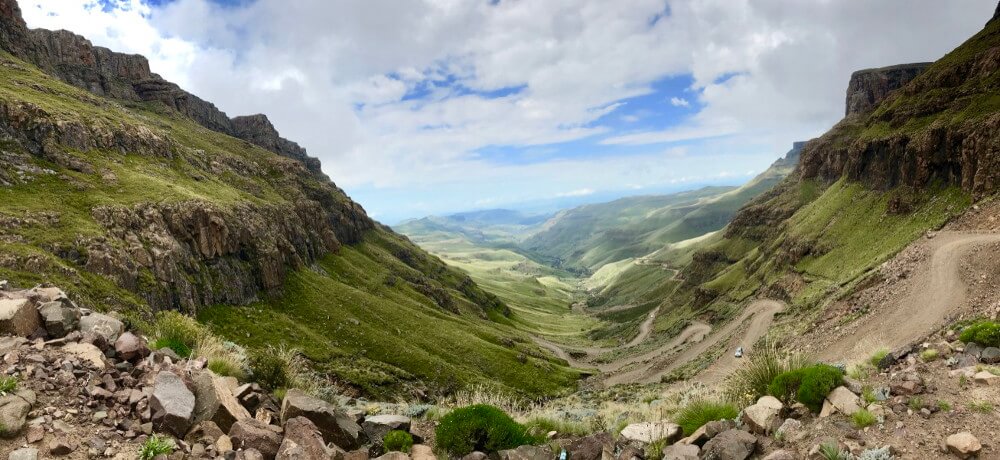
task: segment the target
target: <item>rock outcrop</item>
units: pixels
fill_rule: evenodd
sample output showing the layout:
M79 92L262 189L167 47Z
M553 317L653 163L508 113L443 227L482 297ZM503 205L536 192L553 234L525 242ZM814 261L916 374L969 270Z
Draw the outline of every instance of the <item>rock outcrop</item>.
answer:
M852 74L848 85L846 101L846 115L863 114L873 109L876 105L887 97L889 93L903 86L927 69L933 63L919 63L903 64L880 68L860 70Z
M72 85L83 88L97 95L132 101L156 101L189 117L209 129L241 138L273 152L302 162L311 171L321 175L319 160L306 156L306 151L293 142L281 138L264 115L256 115L231 119L214 105L184 90L151 71L147 59L143 56L118 53L103 47L94 46L85 38L65 30L53 31L27 28L16 0L0 0L0 47L21 59L28 61L50 74Z

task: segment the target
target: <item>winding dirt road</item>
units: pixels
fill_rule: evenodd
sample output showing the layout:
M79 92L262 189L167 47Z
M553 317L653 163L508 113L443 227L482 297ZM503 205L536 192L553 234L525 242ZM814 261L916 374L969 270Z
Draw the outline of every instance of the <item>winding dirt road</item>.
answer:
M978 245L1000 241L1000 234L961 232L941 232L928 242L932 255L915 270L909 290L894 302L881 306L875 314L866 318L847 337L841 338L824 347L819 357L831 361L857 360L870 355L874 349L882 347L895 349L924 338L943 324L951 313L966 306L966 287L960 272L960 262L971 249Z

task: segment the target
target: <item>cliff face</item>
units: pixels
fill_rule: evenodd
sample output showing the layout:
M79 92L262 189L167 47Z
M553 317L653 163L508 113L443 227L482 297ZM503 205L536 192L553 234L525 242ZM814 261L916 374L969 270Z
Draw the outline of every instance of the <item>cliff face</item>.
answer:
M311 172L320 173L319 161L307 156L305 150L292 142L280 137L265 116L260 114L249 117L257 121L248 126L244 120L232 119L212 104L182 89L151 71L146 57L113 52L106 48L94 46L85 38L67 31L29 30L26 26L16 0L0 0L0 47L14 55L39 67L47 73L75 86L83 88L98 95L132 101L156 101L191 118L207 128L246 140L271 151L303 162Z
M856 71L851 76L847 91L845 115L862 114L867 112L887 97L889 93L903 86L925 70L932 63L912 63L881 68Z

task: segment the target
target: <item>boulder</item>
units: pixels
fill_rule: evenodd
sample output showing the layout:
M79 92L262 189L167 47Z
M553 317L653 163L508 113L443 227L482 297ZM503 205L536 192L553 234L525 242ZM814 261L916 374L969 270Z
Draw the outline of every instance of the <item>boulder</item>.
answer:
M50 338L60 338L64 337L71 332L77 329L81 315L80 310L71 304L67 305L68 302L58 301L50 301L39 306L39 313L45 329Z
M328 451L322 437L317 428L312 422L303 417L296 417L287 421L284 427L284 438L280 445L276 456L276 460L308 460L331 459L332 457Z
M286 394L281 407L280 419L283 424L289 419L301 416L307 418L317 426L325 441L346 450L352 450L360 447L364 440L363 430L354 420L328 403L296 389L290 389Z
M429 446L421 444L416 444L411 447L410 451L410 455L413 460L436 460L437 458L433 451L433 449Z
M29 399L16 394L10 394L0 397L0 437L7 438L12 438L18 435L25 427L27 414L29 413L34 402L34 394L28 390L24 390L23 394L31 393Z
M61 436L56 436L48 442L48 449L51 456L62 456L67 455L75 451L77 447L75 443Z
M986 371L981 371L973 375L973 381L977 384L991 386L996 385L1000 385L1000 377L990 372Z
M389 452L376 458L375 460L410 460L409 455L401 452L393 451L394 452Z
M283 440L276 427L272 427L260 421L253 419L246 419L235 422L228 434L233 444L234 448L246 450L249 449L255 449L262 455L265 460L275 459Z
M35 333L41 326L41 318L38 311L29 299L0 299L0 334L27 337Z
M107 343L114 343L117 339L124 331L124 324L119 320L113 317L95 312L81 318L79 326L81 333L85 334L89 333L98 335L104 338Z
M547 446L537 446L525 445L512 449L499 451L497 455L500 460L552 460L555 456L551 449Z
M858 396L845 387L841 386L834 389L826 398L837 411L846 415L850 416L861 409L860 404L860 400Z
M411 418L399 415L378 415L366 418L361 425L368 439L377 444L381 445L383 437L390 431L397 430L409 432L411 424Z
M152 421L159 430L168 432L178 437L183 437L191 426L195 407L195 396L188 388L180 377L170 371L161 371L154 379L152 396L150 400L150 406L152 417Z
M248 449L237 451L235 455L235 460L264 460L264 457L260 451L256 449L252 448L248 448Z
M612 456L614 449L614 440L610 433L604 432L599 432L574 440L565 446L570 458L574 460L601 460L606 456Z
M488 458L487 454L481 452L475 451L463 456L461 460L484 460Z
M150 351L145 340L129 332L125 332L118 337L114 344L114 347L118 357L127 361L135 361L144 358L149 355Z
M980 356L980 361L989 364L993 364L1000 363L1000 348L994 347L986 347L982 352Z
M692 444L701 446L711 438L707 434L707 430L706 426L702 426L697 429L690 435L678 441L678 443L685 444Z
M742 420L753 433L764 434L769 434L779 427L781 422L784 409L784 405L778 399L771 396L763 396L754 404L744 409L743 413Z
M250 414L237 400L233 394L231 387L224 378L218 376L210 371L206 370L197 374L194 378L194 384L196 400L193 418L194 423L208 420L213 422L226 433L236 421L251 418Z
M737 427L735 421L731 420L718 420L709 422L704 425L705 433L707 439L711 439L720 433Z
M795 442L804 439L807 434L803 429L803 424L799 420L788 418L778 428L775 433L786 441Z
M101 370L105 369L107 366L104 353L98 348L92 344L80 342L66 344L61 350L76 357L81 360L86 362L96 369Z
M974 367L979 364L979 359L975 356L965 353L955 355L951 359L952 367L959 369Z
M702 457L720 460L744 460L750 458L756 449L757 441L755 436L742 430L732 429L721 433L707 442L702 449Z
M978 360L980 358L981 354L984 350L984 347L974 342L970 342L965 345L964 352L966 354L974 357Z
M798 457L792 452L787 450L782 449L773 452L764 457L763 460L797 460Z
M945 443L949 451L958 457L963 459L976 457L982 448L980 441L975 436L968 432L961 432L948 436Z
M675 444L664 448L662 460L698 460L699 458L700 449L697 445L689 444Z
M210 421L203 421L195 424L193 428L191 428L183 440L189 444L202 443L207 445L216 443L218 439L224 436L226 432L221 429L218 425Z
M665 440L667 444L671 444L680 439L682 435L682 430L679 425L665 421L658 422L648 422L632 424L625 427L620 433L622 437L628 440L643 443L650 443L662 440Z
M22 448L15 450L8 455L8 460L38 460L38 450L35 448L26 447L28 448Z

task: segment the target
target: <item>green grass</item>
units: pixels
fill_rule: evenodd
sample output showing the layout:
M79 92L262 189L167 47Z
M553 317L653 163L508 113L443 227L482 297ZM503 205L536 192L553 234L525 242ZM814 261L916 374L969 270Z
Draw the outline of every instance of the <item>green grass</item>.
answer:
M13 393L17 389L19 382L18 378L15 376L4 376L0 378L0 396L4 396Z
M993 404L987 401L972 401L967 404L967 407L974 412L982 413L987 414L994 412L994 408Z
M413 437L408 432L399 430L394 430L387 433L383 438L383 445L386 451L408 453L414 443Z
M170 455L177 448L173 440L169 438L163 437L157 434L153 434L141 445L137 460L151 460L160 455Z
M738 408L730 404L701 400L689 403L680 410L674 417L674 422L682 427L685 436L689 436L702 426L711 421L736 419L739 414Z
M850 416L852 424L857 428L862 429L869 426L874 425L877 421L876 417L872 413L865 409L861 409L856 412Z

